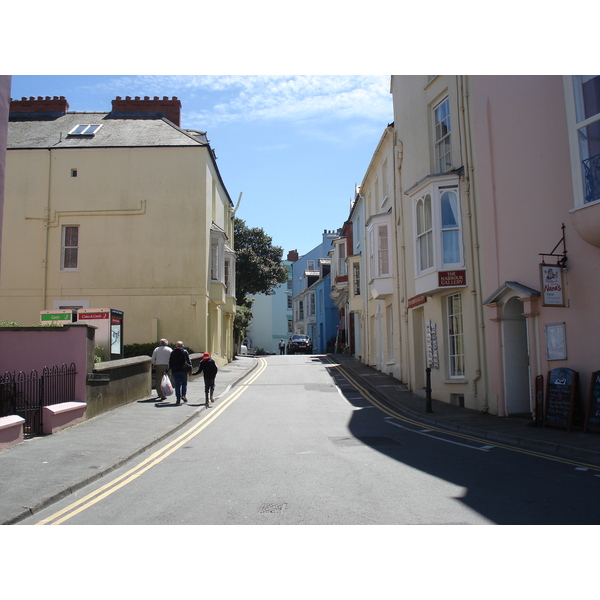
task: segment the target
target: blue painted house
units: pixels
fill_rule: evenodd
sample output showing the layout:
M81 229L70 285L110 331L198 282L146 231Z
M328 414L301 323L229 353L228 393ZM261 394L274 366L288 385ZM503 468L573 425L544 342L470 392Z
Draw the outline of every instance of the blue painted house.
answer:
M327 352L329 342L335 338L337 331L337 309L330 295L331 287L330 275L331 259L329 254L333 247L333 240L339 236L339 232L325 230L322 237L322 242L305 255L292 263L293 328L293 332L309 335L313 343L313 354L323 354Z

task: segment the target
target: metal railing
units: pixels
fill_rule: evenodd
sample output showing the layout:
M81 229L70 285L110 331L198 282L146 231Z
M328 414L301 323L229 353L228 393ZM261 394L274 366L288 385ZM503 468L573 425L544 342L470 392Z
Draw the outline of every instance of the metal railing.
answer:
M43 431L43 407L75 400L75 386L76 368L73 362L68 368L65 363L60 367L54 366L50 368L44 367L41 376L34 370L28 375L21 371L17 374L8 372L0 377L0 417L11 415L17 415L25 419L23 430L25 436L40 435Z
M582 161L584 175L585 189L585 204L600 199L600 154L598 154Z

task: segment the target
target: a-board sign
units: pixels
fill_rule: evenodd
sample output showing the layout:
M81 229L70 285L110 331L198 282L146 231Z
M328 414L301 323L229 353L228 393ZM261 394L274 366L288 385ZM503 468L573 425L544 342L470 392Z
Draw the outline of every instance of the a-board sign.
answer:
M576 394L578 390L578 373L568 368L559 368L549 371L548 376L544 416L544 426L551 426L562 427L570 430L572 425Z
M589 394L584 431L591 430L600 431L600 371L592 372Z

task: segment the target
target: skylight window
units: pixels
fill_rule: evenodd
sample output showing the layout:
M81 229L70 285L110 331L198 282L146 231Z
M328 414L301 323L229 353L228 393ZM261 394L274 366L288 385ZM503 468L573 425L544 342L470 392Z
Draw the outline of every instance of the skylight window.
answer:
M71 130L67 135L76 136L93 136L100 129L102 125L94 124L79 124Z

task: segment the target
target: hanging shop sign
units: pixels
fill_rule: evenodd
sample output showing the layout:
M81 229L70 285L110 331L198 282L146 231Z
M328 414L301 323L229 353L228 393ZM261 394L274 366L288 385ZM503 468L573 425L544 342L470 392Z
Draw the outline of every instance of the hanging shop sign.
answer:
M543 306L550 307L565 307L564 280L564 272L559 265L549 265L541 264L540 268Z
M423 295L418 295L409 299L407 303L408 307L409 308L413 308L417 306L421 305L427 302L427 297Z
M457 287L466 286L466 270L452 270L450 271L438 271L438 283L439 287Z

